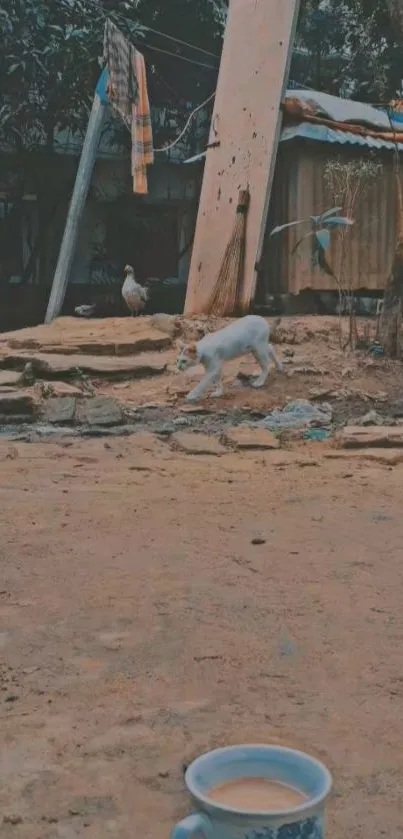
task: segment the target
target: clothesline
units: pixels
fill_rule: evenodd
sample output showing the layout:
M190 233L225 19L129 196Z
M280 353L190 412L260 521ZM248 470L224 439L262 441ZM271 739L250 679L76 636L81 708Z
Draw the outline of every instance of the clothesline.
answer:
M219 56L209 51L195 45L142 24L138 25L139 30L148 31L152 33L193 50L206 54L213 58L220 60ZM151 49L181 60L181 59L193 64L212 70L218 70L218 66L216 67L186 57L142 42L141 47ZM118 21L124 22L125 26L129 23L135 23L132 19L125 16L118 12L107 13L101 8L96 0L84 0L84 2L96 9L98 14L106 21L112 15Z
M139 24L139 29L156 35L188 48L207 55L220 61L220 56L196 45L163 32L143 24ZM167 51L144 42L141 46L147 49L157 51L179 60L183 60L201 67L212 70L218 70L218 68L186 57L179 54ZM106 12L100 8L99 3L94 0L84 0L84 2L94 7L101 16L106 20L107 16ZM290 79L288 85L301 89L317 92L317 88L313 88ZM114 17L125 22L126 26L128 22L133 23L132 19L127 17L119 12L113 12ZM390 109L390 102L371 102L372 107L384 108ZM350 58L347 54L343 54L343 58Z
M207 105L215 96L216 91L214 91L208 98L194 109L191 113L183 129L176 139L168 145L159 149L154 149L154 153L159 153L168 151L177 145L186 133L189 126L195 115Z
M196 114L206 106L215 96L215 90L209 97L196 107L193 109L188 118L183 129L174 141L163 147L153 149L154 153L161 153L169 151L179 143L188 130L189 126ZM107 76L104 71L102 74L97 86L97 92L101 99L106 101L106 91L108 83Z
M194 50L205 54L218 60L220 60L220 56L205 49L189 43L189 42L179 39L157 30L145 25L143 27L141 24L141 28L143 28L147 31L157 35L171 41L187 47Z
M154 154L167 152L178 144L186 133L194 116L214 98L215 91L192 111L179 135L170 143L159 149L155 149L153 143L151 116L147 87L145 63L142 53L134 47L112 20L107 18L105 22L104 43L104 57L106 64L98 83L96 91L102 101L109 102L119 115L132 134L132 164L133 186L135 193L147 194L147 167L154 162Z
M139 79L135 77L138 64L137 58L142 55L126 38L121 31L108 17L105 23L104 48L104 57L107 63L107 75L103 74L101 98L109 99L112 105L122 118L127 127L132 131L133 150L139 145L133 134L133 127L138 121L138 112ZM215 96L215 91L201 103L193 109L179 135L171 142L158 149L154 148L152 141L151 121L148 100L148 95L145 94L146 112L142 114L137 130L137 136L141 127L142 134L145 126L148 134L147 144L149 163L153 162L153 153L166 153L177 145L185 135L195 115L203 109ZM144 68L144 60L141 56L142 66Z
M191 64L205 68L211 70L218 70L218 68L211 65L200 62L182 55L176 54L158 47L144 43L140 45L142 49L147 49L167 55L173 57Z

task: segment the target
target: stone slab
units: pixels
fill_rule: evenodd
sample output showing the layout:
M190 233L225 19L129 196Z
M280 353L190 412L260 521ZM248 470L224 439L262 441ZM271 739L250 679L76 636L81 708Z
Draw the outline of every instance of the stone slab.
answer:
M7 386L14 386L18 384L20 380L20 374L18 371L8 370L0 370L0 387Z
M168 366L163 361L157 360L155 353L151 357L146 354L137 358L109 356L71 355L64 355L41 353L22 353L4 351L0 358L0 367L7 370L23 370L26 364L30 361L36 374L45 378L62 377L73 377L77 375L77 369L90 376L108 378L118 378L124 376L132 378L143 378L163 374Z
M52 396L57 397L66 397L83 398L89 394L84 393L80 388L67 382L59 381L53 381L49 386L51 389Z
M25 392L16 392L12 393L4 393L0 394L0 417L16 417L20 418L26 416L31 417L35 414L37 403L33 395Z
M44 404L42 416L43 421L52 424L61 424L59 425L71 424L74 422L76 409L76 399L72 397L51 397Z
M373 427L347 426L336 436L336 443L340 448L387 447L403 447L403 426L389 426Z
M107 397L99 396L100 397L89 398L81 402L77 407L76 420L80 423L91 426L104 427L109 427L123 424L125 419L122 408L118 402L111 397Z
M240 427L232 427L226 431L224 436L226 441L231 445L241 449L252 449L257 450L278 449L280 446L280 442L269 430L261 428Z
M172 335L166 331L162 332L149 318L113 318L82 320L78 318L58 318L50 325L40 325L19 330L15 332L2 334L0 342L14 350L27 350L48 353L104 355L129 355L162 350L172 346Z

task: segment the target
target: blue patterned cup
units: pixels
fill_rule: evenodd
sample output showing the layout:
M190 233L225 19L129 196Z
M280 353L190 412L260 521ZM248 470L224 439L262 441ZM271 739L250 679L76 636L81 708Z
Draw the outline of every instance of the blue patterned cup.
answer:
M332 786L332 776L324 765L314 758L299 751L279 746L259 745L245 745L221 748L200 756L187 769L185 780L189 792L198 810L175 825L170 839L261 839L323 839L325 827L325 803ZM282 783L302 792L305 797L297 807L279 812L265 812L237 810L222 805L208 796L210 790L224 783L243 778L262 778Z

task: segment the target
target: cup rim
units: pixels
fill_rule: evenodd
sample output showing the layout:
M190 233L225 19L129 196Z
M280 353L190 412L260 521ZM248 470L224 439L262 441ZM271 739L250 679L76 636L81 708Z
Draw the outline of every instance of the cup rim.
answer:
M200 755L190 764L185 773L185 782L189 792L194 798L209 808L214 808L229 815L241 817L253 816L254 818L261 817L281 818L306 813L319 805L327 798L331 791L333 783L332 774L322 762L308 753L288 747L261 743L248 743L221 747L211 750ZM221 754L234 752L240 749L255 749L258 748L302 757L320 770L323 775L323 792L295 807L284 810L241 810L229 807L212 800L198 789L194 782L194 775L200 764L206 757Z

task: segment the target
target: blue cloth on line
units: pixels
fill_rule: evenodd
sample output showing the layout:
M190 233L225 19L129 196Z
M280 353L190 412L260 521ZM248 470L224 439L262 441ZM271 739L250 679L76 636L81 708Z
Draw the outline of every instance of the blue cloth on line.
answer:
M96 93L99 97L101 101L104 105L108 104L109 100L107 90L109 79L108 69L109 68L105 67L102 72L99 78L96 88Z

